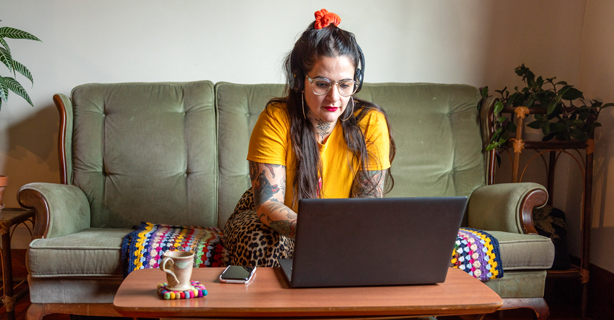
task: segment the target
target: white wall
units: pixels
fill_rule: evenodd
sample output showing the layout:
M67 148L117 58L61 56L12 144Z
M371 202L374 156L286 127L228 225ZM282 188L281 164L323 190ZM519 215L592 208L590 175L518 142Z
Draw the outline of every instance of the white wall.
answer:
M614 108L604 109L598 120L604 126L596 131L596 143L594 159L593 208L591 235L591 262L614 273L614 256L610 245L614 240L614 176L614 141L612 137L614 133ZM610 0L591 0L586 2L586 11L582 40L579 80L579 86L587 97L596 98L606 102L614 102L614 62L612 58L614 50L614 22L610 16L614 11L614 2ZM570 193L576 194L582 191L579 185L569 184ZM579 220L579 211L569 213Z
M284 82L280 63L297 37L313 20L313 12L322 8L338 13L343 20L341 27L354 32L366 56L366 82L424 82L465 83L477 86L489 85L492 90L521 84L512 70L523 62L536 73L577 83L585 5L585 1L572 0L558 1L509 0L489 1L478 0L350 1L224 1L184 0L180 1L140 0L73 1L65 0L0 0L0 26L10 26L28 31L42 39L42 43L18 40L9 40L14 57L33 72L35 84L27 87L36 107L32 108L14 94L0 112L0 174L8 174L11 180L5 196L6 206L17 206L16 194L20 185L35 181L58 182L57 136L58 120L51 98L54 93L69 93L75 85L92 82L171 81L209 80L242 83ZM22 232L17 235L16 247L26 247L27 236ZM608 265L614 271L614 261Z

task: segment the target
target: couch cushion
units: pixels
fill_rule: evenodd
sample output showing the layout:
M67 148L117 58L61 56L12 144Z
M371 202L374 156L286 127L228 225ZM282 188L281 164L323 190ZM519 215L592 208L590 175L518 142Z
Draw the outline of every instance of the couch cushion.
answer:
M395 181L394 188L386 197L428 196L470 196L473 190L486 183L477 105L482 100L478 89L468 85L420 83L379 83L377 84L365 84L357 96L380 105L385 110L391 123L392 133L396 143L396 154L391 170Z
M219 82L215 86L218 117L219 181L218 200L219 228L223 228L225 224L245 190L251 187L251 183L248 169L247 152L251 133L260 114L264 109L268 101L275 97L279 97L283 94L284 84L256 84L248 85Z
M217 153L216 120L214 106L214 85L209 80L183 83L141 83L89 84L76 87L72 93L74 131L72 149L73 183L84 191L91 205L91 227L109 227L128 228L143 221L181 225L217 226Z
M30 290L30 301L33 303L104 303L112 304L116 293L123 280L120 274L115 276L96 277L46 278L28 276L28 283ZM99 319L112 320L115 318L93 318L90 320Z
M507 270L528 270L549 269L552 265L554 258L554 246L549 238L538 235L533 235L519 234L497 231L486 231L498 240L499 246L504 272L504 278L507 277Z
M527 270L523 271L512 271L506 272L503 278L483 282L494 291L502 298L540 298L544 296L545 282L547 271L545 270Z
M76 233L61 237L49 239L39 239L32 241L28 252L27 265L30 276L36 278L41 277L67 277L90 276L122 276L121 250L122 240L125 235L133 230L125 228L118 229L110 228L91 228Z

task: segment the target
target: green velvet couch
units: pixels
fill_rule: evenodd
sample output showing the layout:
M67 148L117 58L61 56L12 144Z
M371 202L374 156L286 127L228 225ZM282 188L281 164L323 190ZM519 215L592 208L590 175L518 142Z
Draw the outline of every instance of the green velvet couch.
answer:
M111 303L122 278L120 251L122 237L142 221L171 224L223 227L239 198L250 185L246 156L250 134L260 113L269 99L282 94L284 85L272 84L247 85L199 81L182 83L144 83L88 84L74 88L70 97L60 94L53 97L60 113L59 144L61 184L33 183L23 186L18 195L22 206L36 210L35 234L27 255L28 277L32 304L28 312L28 319L39 319L47 313L66 313L80 315L116 315ZM391 121L397 152L392 168L396 186L388 196L470 196L464 225L485 230L499 239L505 277L485 282L504 299L503 309L523 307L533 309L541 320L548 316L548 308L543 299L546 271L553 263L554 247L549 239L536 235L531 218L532 207L543 205L548 198L544 187L531 183L493 185L493 152L483 152L489 133L491 100L482 101L478 88L466 85L393 83L366 84L358 96L382 105Z

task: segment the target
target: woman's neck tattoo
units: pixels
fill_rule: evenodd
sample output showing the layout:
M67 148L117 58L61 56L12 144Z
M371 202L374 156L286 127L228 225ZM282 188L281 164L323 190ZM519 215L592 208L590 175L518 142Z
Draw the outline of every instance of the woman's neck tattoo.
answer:
M332 131L332 127L333 129L332 123L326 122L320 119L315 119L317 124L316 127L316 131L318 135L318 140L321 144L324 140Z
M308 118L314 125L316 132L318 142L323 143L323 142L332 132L334 128L335 124L335 122L327 122L313 116L312 112L308 112Z

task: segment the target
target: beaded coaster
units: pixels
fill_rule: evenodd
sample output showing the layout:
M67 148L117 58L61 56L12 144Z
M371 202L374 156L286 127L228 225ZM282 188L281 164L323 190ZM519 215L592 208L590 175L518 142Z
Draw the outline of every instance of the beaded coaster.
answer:
M183 299L190 299L203 297L207 295L208 293L205 286L198 281L190 281L193 288L192 290L179 291L167 290L167 283L162 283L157 286L157 290L159 297L166 300Z

